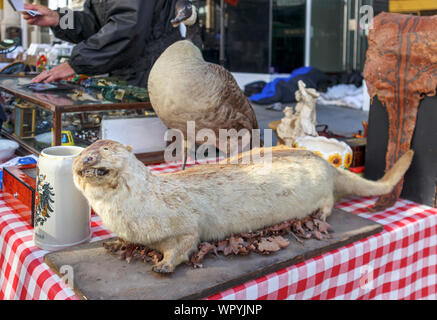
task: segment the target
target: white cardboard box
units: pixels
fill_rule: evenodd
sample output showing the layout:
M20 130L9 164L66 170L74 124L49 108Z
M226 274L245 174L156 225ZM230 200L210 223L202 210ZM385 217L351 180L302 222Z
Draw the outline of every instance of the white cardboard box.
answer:
M159 118L152 118L136 117L138 118L107 119L103 119L101 127L101 133L102 139L114 140L123 144L132 146L133 152L137 154L161 151L165 150L167 143L164 138L167 128Z

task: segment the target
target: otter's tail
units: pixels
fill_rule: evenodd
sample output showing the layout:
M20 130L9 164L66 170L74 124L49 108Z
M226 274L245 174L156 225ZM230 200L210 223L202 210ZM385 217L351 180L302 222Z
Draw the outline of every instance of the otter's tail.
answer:
M342 196L350 195L363 196L377 196L387 194L391 192L403 177L410 166L414 155L414 150L410 150L399 159L399 160L385 175L380 181L372 181L362 178L355 174L345 170L337 170L335 180L335 193Z

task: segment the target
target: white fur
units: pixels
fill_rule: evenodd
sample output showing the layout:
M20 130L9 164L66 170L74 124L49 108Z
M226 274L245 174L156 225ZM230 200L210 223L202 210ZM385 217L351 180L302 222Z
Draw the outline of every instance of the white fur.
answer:
M220 240L234 233L249 232L296 218L303 218L321 209L325 218L329 216L334 205L336 196L351 193L359 195L373 195L389 193L410 164L406 161L401 168L397 167L388 174L394 176L382 182L370 182L350 173L337 169L327 162L310 152L299 150L279 149L273 153L273 168L270 174L266 174L262 164L242 165L231 165L225 164L200 166L175 174L154 175L123 146L114 150L116 160L118 156L124 161L113 162L114 166L104 156L101 161L101 166L113 170L115 178L106 184L90 183L78 174L83 169L80 158L76 161L74 179L76 184L102 219L105 226L120 237L132 243L141 243L161 250L168 256L162 264L169 264L171 270L178 264L188 259L188 254L195 249L199 241Z

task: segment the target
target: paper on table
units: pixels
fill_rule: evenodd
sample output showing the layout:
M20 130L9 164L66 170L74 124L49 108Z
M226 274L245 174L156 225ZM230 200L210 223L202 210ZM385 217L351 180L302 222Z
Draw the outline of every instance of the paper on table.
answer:
M24 9L24 4L22 0L8 0L11 5L14 9L16 11L22 11L27 13L33 16L41 15L42 14L37 11Z

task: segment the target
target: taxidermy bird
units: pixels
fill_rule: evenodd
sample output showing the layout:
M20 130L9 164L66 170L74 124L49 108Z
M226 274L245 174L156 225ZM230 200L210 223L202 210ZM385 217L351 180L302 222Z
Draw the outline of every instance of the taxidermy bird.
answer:
M221 147L218 139L220 129L239 131L246 128L252 134L252 129L258 129L258 124L255 113L249 101L239 87L231 73L221 66L206 62L203 58L200 49L190 41L184 40L175 43L165 50L154 65L149 76L148 89L151 103L158 116L168 128L181 130L186 140L187 136L187 121L194 121L196 126L196 132L205 129L212 129L217 139L215 143L217 148L225 154L229 154L229 148L225 149ZM175 27L179 22L192 20L191 16L187 17L188 13L195 14L196 10L190 1L178 1L179 12L174 20ZM248 150L251 146L240 144L239 150ZM185 145L191 152L195 146ZM196 141L203 144L205 141Z
M197 8L192 4L191 0L178 0L175 5L175 12L176 16L175 19L171 20L173 27L177 28L182 22L186 27L186 34L185 38L193 42L199 49L203 49L203 42L201 36L202 31L200 26L198 20Z

